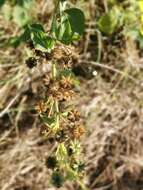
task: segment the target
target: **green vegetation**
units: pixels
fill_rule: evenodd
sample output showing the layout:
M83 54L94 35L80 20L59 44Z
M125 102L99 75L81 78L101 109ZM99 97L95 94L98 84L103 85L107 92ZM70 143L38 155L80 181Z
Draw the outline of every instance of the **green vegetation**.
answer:
M36 110L37 117L40 121L41 132L42 136L47 142L51 142L53 149L52 153L46 158L45 165L51 172L51 176L50 183L57 188L63 187L66 182L69 181L75 182L84 190L88 189L84 183L85 172L84 149L81 142L83 136L86 132L85 122L83 121L79 112L73 103L69 103L76 97L76 88L80 90L80 83L77 78L74 66L75 57L72 48L73 48L83 43L83 38L86 33L87 20L86 15L78 3L68 0L58 0L54 1L54 7L50 21L50 27L40 21L35 10L37 6L38 2L31 0L0 0L0 8L2 17L10 23L15 24L17 28L16 33L3 40L4 31L0 32L1 38L2 38L0 46L5 49L12 48L16 51L19 47L23 47L23 56L25 60L25 63L29 70L25 70L30 73L32 69L38 67L43 64L49 64L50 72L44 76L44 80L42 80L44 95L40 95L40 100L36 100L35 110ZM138 46L139 43L139 48L143 49L143 1L129 0L120 1L116 0L108 0L104 6L96 5L102 10L100 14L94 15L95 19L93 26L94 32L93 36L98 50L93 53L97 59L92 62L94 66L101 67L125 76L133 81L137 81L128 74L127 75L116 69L112 69L107 65L101 65L99 61L103 60L102 53L102 44L104 39L110 43L114 38L120 34L125 39L133 39ZM17 79L9 78L10 83L12 79L18 81ZM82 51L86 53L86 48ZM4 84L5 80L0 82Z

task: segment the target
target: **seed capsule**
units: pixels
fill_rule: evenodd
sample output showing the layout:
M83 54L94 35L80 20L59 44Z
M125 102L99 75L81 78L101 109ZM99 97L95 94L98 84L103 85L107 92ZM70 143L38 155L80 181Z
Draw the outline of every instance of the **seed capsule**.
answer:
M83 126L76 126L73 130L73 138L78 139L85 133L85 130Z
M33 57L29 57L26 61L27 62L25 62L27 66L31 69L36 66L38 61L37 60L37 59Z
M57 142L62 142L66 140L67 136L64 130L61 130L56 134L55 138Z
M31 39L30 42L29 40L27 45L30 49L34 49L34 45Z
M64 182L64 178L61 172L57 171L55 171L54 173L53 171L52 178L52 183L55 187L59 188L62 187L62 186Z
M74 155L72 154L74 153L72 148L70 146L68 149L68 155L70 156Z
M78 172L80 172L84 171L85 168L85 164L81 162L81 163L78 164Z
M44 102L45 101L41 101L39 102L38 102L37 106L35 108L39 114L41 114L45 112L46 112L47 108Z
M54 169L57 165L57 160L55 156L49 156L46 161L46 166L51 169Z

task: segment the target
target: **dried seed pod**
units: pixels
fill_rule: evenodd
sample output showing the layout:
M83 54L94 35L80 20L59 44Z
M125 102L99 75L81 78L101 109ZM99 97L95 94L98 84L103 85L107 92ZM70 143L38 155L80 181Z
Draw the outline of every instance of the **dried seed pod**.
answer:
M45 58L48 62L48 60L52 60L53 56L52 53L45 52Z
M73 138L75 139L79 139L85 132L85 128L83 126L77 125L79 126L75 126L72 130Z
M25 62L27 66L31 69L37 65L38 61L35 57L30 57L25 61L27 62Z
M47 108L45 103L42 101L41 100L35 108L39 114L46 112Z
M51 181L54 186L58 188L62 187L62 186L64 182L64 178L61 172L57 171L56 171L54 172L53 172Z
M72 164L71 162L71 168L76 171L80 173L84 171L85 167L85 164L83 162L74 160Z
M40 134L47 136L47 135L49 132L49 130L47 126L46 125L42 125L40 129Z
M66 150L68 151L68 155L71 156L72 156L74 152L72 148L70 147Z
M46 165L48 168L53 169L57 167L57 162L58 164L56 157L54 156L49 156L46 160Z
M74 95L74 91L70 90L66 91L64 89L63 94L63 100L65 101L69 101L72 97Z
M29 40L27 44L27 47L31 49L34 49L34 45L32 40Z
M71 110L73 111L69 112L68 117L69 120L73 122L81 120L80 119L80 115L79 111L75 110Z
M62 76L62 79L60 81L60 86L64 88L64 89L68 89L71 88L72 84L72 82L71 77L66 77Z
M85 170L85 163L81 162L78 164L78 172L81 172Z
M63 142L68 138L66 132L65 134L65 130L61 130L58 132L57 133L55 137L55 140L58 142Z
M43 52L39 50L35 49L35 51L34 52L36 56L44 58L45 56L44 52Z

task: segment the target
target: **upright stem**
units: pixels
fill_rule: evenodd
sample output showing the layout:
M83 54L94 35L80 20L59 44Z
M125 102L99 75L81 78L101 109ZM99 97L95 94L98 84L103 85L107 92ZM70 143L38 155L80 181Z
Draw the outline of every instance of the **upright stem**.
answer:
M55 99L54 102L56 114L57 114L56 119L56 125L55 129L59 129L60 118L59 115L59 104L57 99ZM54 63L52 63L52 76L53 80L56 80L57 75L57 71L56 64Z
M59 113L59 107L58 102L59 101L55 100L55 108L57 113Z
M77 179L79 186L80 184L81 189L84 190L89 190L83 183L80 179L78 181Z
M59 107L58 102L59 101L55 100L55 107L57 115L56 118L56 129L59 129L60 125L60 120L59 111Z
M56 64L54 63L52 63L52 77L55 81L57 74Z

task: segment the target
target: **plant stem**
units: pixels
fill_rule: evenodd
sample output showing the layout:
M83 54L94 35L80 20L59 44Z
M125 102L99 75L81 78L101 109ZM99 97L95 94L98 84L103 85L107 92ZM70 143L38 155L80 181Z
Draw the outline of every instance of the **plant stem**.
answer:
M54 63L52 63L52 77L55 81L57 74L56 64Z
M58 101L56 99L55 101L55 107L57 115L56 118L56 129L59 129L60 126L59 125L60 122L59 109Z
M83 190L89 190L83 183L80 179L76 180L78 181L78 183L82 189Z

